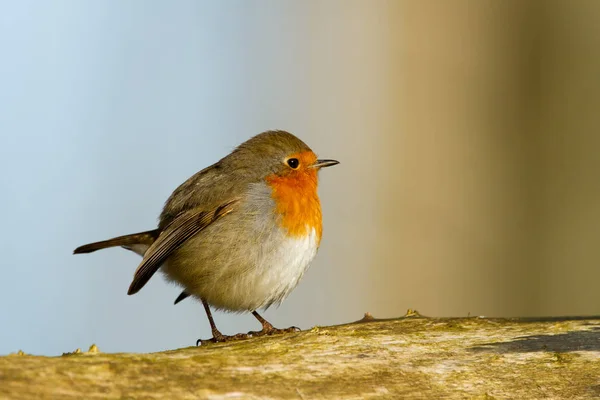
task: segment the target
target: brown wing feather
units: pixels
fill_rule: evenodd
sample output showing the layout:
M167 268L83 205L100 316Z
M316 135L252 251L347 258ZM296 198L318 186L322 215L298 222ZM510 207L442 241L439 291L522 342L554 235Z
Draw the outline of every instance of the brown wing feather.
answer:
M183 213L172 221L161 233L157 240L148 248L142 261L135 272L133 280L129 288L128 293L130 295L137 293L148 281L172 252L180 246L187 240L207 227L216 220L233 211L233 207L238 200L234 199L210 211L203 211L198 209Z

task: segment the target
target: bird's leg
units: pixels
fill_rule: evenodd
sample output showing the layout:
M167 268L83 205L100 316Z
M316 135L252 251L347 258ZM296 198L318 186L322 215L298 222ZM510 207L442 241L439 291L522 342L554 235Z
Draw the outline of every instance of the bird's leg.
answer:
M260 331L249 332L250 335L254 336L258 336L278 334L284 333L295 332L300 331L300 329L296 327L292 327L284 329L280 329L276 328L270 323L255 311L253 311L252 314L262 325L262 330Z
M202 298L202 303L206 312L211 328L213 338L207 340L199 339L197 340L196 345L199 346L210 342L214 343L219 342L224 342L234 340L245 339L251 337L247 334L238 334L231 336L223 335L217 328L211 313L210 308L207 302Z

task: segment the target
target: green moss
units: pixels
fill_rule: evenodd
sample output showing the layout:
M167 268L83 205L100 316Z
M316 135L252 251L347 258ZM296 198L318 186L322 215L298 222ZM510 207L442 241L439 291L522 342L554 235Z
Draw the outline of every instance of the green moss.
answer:
M553 355L554 360L558 363L568 363L573 361L580 356L572 353L568 353L554 352Z

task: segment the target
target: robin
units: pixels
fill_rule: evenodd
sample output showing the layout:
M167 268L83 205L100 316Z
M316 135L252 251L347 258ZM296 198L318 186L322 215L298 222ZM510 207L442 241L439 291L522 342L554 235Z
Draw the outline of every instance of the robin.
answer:
M319 169L340 163L335 160L318 159L314 152L302 141L290 133L283 131L267 131L250 138L221 160L195 174L177 188L167 200L160 215L157 229L118 237L78 247L73 253L88 253L101 249L119 246L141 255L143 259L136 270L128 291L129 296L137 293L160 268L167 280L175 282L184 288L174 304L192 295L203 303L211 328L214 342L293 331L298 328L276 329L256 311L282 302L297 285L317 253L322 235L322 218L320 202L317 191ZM224 335L217 329L210 310L211 306L216 309L234 312L251 312L262 325L262 331L230 336ZM197 345L205 342L199 339Z

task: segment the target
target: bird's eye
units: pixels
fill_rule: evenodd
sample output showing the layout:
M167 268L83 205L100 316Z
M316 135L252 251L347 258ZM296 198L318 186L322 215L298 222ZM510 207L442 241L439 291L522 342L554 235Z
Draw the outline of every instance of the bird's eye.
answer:
M299 160L296 158L291 158L287 160L287 165L293 169L297 169L299 165Z

